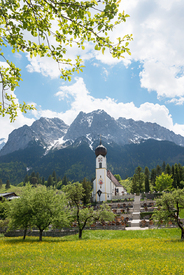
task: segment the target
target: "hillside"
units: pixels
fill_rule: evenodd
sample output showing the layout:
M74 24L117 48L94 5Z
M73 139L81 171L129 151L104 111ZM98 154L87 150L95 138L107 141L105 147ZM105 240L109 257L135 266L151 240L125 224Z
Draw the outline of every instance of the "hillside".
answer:
M69 179L74 181L81 180L85 177L89 179L95 177L95 153L91 150L86 142L84 142L77 146L70 146L66 148L54 151L50 151L47 155L42 156L43 151L41 147L35 145L24 150L20 150L11 154L1 157L0 158L0 179L1 177L4 183L8 178L12 184L16 184L23 180L26 174L27 173L31 174L32 171L39 172L40 176L44 176L46 180L55 169L57 176L62 177L66 174ZM170 164L179 163L184 166L184 147L179 146L171 142L165 141L148 140L139 144L131 144L123 146L119 146L116 144L110 145L103 143L107 149L107 167L115 174L119 174L124 179L133 175L135 169L139 164L143 169L146 165L151 169L156 167L157 164L162 165L163 161ZM32 151L34 156L32 159Z
M173 132L155 123L151 123L122 118L115 119L102 110L99 110L88 113L80 112L71 125L66 125L60 118L41 118L35 122L30 126L25 125L13 131L9 136L8 140L0 151L0 178L5 182L8 178L12 184L16 184L23 180L27 173L37 172L47 180L48 176L55 170L58 177L63 178L64 174L72 181L81 180L85 177L90 179L95 177L95 149L99 144L100 139L108 151L107 156L107 162L108 168L115 174L120 174L123 179L134 174L135 169L139 164L143 169L146 165L150 169L155 168L157 164L162 165L163 160L171 165L177 163L184 165L184 137L177 135Z

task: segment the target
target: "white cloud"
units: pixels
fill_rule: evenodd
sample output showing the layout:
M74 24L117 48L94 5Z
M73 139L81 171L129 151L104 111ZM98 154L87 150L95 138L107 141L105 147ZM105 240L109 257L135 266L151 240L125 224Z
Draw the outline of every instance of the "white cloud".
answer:
M134 40L130 44L131 56L125 55L126 58L122 60L126 67L134 60L142 63L143 70L140 75L141 81L141 86L151 91L157 91L158 98L163 97L169 98L182 97L184 94L184 46L183 48L184 40L183 30L184 22L184 4L183 0L161 0L154 0L150 1L146 0L123 0L120 5L120 11L125 10L131 17L127 18L127 22L116 27L111 36L113 40L117 37L132 33ZM96 58L105 64L112 65L116 64L121 61L121 60L113 59L107 50L103 56L99 51L95 53Z
M175 103L175 105L183 105L184 101L184 97L182 97L178 99L177 98L173 98L173 99L167 101L167 103Z
M11 123L8 115L7 115L4 117L0 116L0 126L1 124L0 138L5 138L6 140L8 139L8 135L14 130L20 127L21 127L26 124L29 126L36 120L33 118L26 118L21 111L18 110L18 115L15 121Z
M94 62L93 65L93 66L97 67L101 66L99 64Z
M179 134L183 136L184 136L184 125L178 124L176 123L173 127L173 131L177 134Z
M26 124L29 126L36 120L32 118L32 119L27 118L20 112L18 112L18 117L17 117L15 122L10 123L9 117L6 115L5 117L1 117L0 115L0 123L1 127L0 138L5 138L6 140L8 139L8 135L14 130L20 127L21 127Z
M105 68L103 68L103 73L102 74L104 78L104 79L106 82L109 74L109 71Z
M139 61L142 65L142 70L140 74L141 87L146 88L149 92L156 91L158 98L167 98L167 103L171 103L181 105L184 103L184 42L183 28L184 24L184 4L183 0L130 0L124 0L120 5L120 9L131 15L127 18L127 22L116 28L110 36L115 41L116 37L122 36L128 33L133 33L134 41L130 42L131 56L126 55L125 59L119 60L112 58L107 48L103 56L100 51L94 51L94 45L86 44L86 49L84 52L76 46L68 50L67 56L74 60L76 55L80 55L85 60L93 59L93 66L99 66L96 60L101 61L104 65L100 67L103 68L104 72L108 72L104 64L113 65L122 62L127 67L132 61ZM39 106L37 111L32 112L37 119L41 116L52 117L56 116L61 118L69 125L80 111L89 112L98 109L103 109L112 116L116 118L120 116L137 120L155 122L177 133L184 135L184 126L177 124L173 125L172 117L168 110L164 105L154 104L146 102L138 107L132 102L125 104L121 102L119 103L112 98L93 98L88 91L82 78L77 78L75 84L68 86L63 85L56 95L60 100L66 100L70 103L71 108L65 112L61 113L53 112L49 110L43 110ZM28 58L30 63L27 68L31 72L37 72L52 78L58 78L60 74L58 66L54 61L49 58L41 58L37 57L32 59ZM17 120L17 125L21 125L26 120L22 114ZM6 127L7 119L1 119L4 131ZM15 124L9 124L14 126L8 128L14 129ZM32 123L29 119L27 123Z
M165 97L169 98L182 97L184 94L184 66L183 68L184 60L184 46L183 48L184 40L183 31L184 19L183 15L184 11L184 4L182 0L161 0L148 1L144 0L134 0L130 1L126 0L122 2L122 7L132 16L127 21L126 25L130 31L131 30L134 36L134 41L130 45L132 54L131 59L142 62L143 66L143 70L140 75L141 79L141 86L151 91L156 90L158 97Z
M0 67L6 68L10 67L9 66L7 62L1 62L0 60Z
M22 58L22 55L20 53L16 52L15 53L15 57L19 60L23 59Z
M156 62L153 60L149 60L144 63L144 68L142 72L140 73L141 83L141 87L149 89L147 90L149 91L153 91L153 90L157 91L158 98L161 97L169 97L167 98L179 97L184 96L184 76L178 77L177 78L178 71L179 73L178 69L174 66L170 67L165 66L164 64L160 62Z
M104 98L95 98L90 95L88 91L82 78L76 78L75 84L68 86L61 86L60 91L55 94L60 100L64 100L66 98L71 98L71 109L64 113L59 115L66 123L70 124L80 111L86 112L86 113L90 112L94 110L101 109L105 110L108 114L117 119L119 117L131 118L135 120L141 120L147 122L154 122L171 130L174 130L173 121L168 109L163 105L155 104L146 102L146 103L140 105L140 107L136 107L133 102L127 103L125 104L121 102L118 103L116 100L108 97ZM177 134L179 129L179 125L177 128Z
M30 58L27 54L28 61L31 63L26 66L28 72L32 73L35 72L40 73L44 76L46 77L50 76L52 78L50 79L58 78L60 75L60 71L58 65L55 61L48 57L40 58L42 57L36 57Z
M50 117L48 118L58 117L63 120L66 124L70 125L81 110L82 111L88 113L98 109L102 109L110 115L116 119L120 117L131 118L135 120L141 120L145 122L154 122L166 128L184 136L184 125L177 124L173 125L172 117L168 109L165 107L167 106L145 102L138 107L137 108L133 102L128 103L118 102L115 99L107 97L105 98L96 98L90 95L82 78L75 78L76 82L72 85L68 86L61 86L59 91L54 95L60 100L70 100L71 107L65 112L54 112L48 109L42 110L41 106L36 106L37 110L32 111L32 113L37 120L41 117ZM33 123L34 119L25 118L23 114L19 112L19 115L15 123L9 123L8 118L0 118L1 128L2 129L1 133L0 138L6 137L13 130L24 125L25 124L30 125Z
M50 57L42 57L42 58L38 56L31 58L27 54L28 61L31 63L26 66L27 70L31 73L35 72L40 73L44 76L48 77L48 76L52 78L52 79L57 78L61 75L60 68L65 69L72 68L68 65L59 64ZM79 49L76 44L71 48L67 48L67 52L65 56L66 60L68 58L72 60L73 65L78 54L82 59L83 61L88 60L94 57L94 54L92 53L93 45L85 43L84 46L85 46L85 50Z
M5 117L0 116L0 123L1 129L0 134L0 138L5 138L7 141L8 137L8 136L13 130L18 128L26 124L29 126L36 120L33 118L26 118L23 113L19 110L17 110L17 115L15 122L13 122L11 123L8 115L5 115ZM7 90L8 94L10 94L15 98L14 100L15 104L18 104L19 102L14 92L14 91ZM33 103L29 103L27 104L33 104L34 106L37 104ZM7 104L9 103L7 100Z
M130 42L131 57L125 54L126 58L121 60L112 58L107 48L104 55L102 55L101 51L94 51L94 45L86 44L86 50L84 51L75 46L67 51L67 56L74 60L78 53L84 61L95 58L105 64L112 65L122 62L127 67L133 60L142 62L143 71L140 75L141 81L141 86L151 91L155 90L159 97L173 98L184 96L184 65L184 37L183 33L184 19L184 5L183 0L154 0L150 1L146 0L124 0L120 5L120 11L126 10L124 11L131 16L126 20L128 21L116 27L114 31L110 35L112 40L115 41L117 37L121 37L127 34L133 33L134 41ZM36 57L31 60L29 58L30 64L28 68L30 72L36 71L50 77L55 78L59 76L57 64L49 59Z

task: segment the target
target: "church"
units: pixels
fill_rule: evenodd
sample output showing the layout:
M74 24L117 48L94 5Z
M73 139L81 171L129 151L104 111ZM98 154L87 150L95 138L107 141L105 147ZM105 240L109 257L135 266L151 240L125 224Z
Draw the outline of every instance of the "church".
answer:
M107 162L106 158L107 150L102 144L100 140L100 145L95 149L96 161L96 178L93 182L93 195L92 193L93 201L95 202L111 200L126 193L126 191L124 188L107 168Z

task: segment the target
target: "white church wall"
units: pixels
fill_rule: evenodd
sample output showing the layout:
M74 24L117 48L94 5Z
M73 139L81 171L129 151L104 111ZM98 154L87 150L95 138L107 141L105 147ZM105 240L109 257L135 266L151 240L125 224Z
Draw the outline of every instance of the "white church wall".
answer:
M103 155L98 155L100 156L96 157L96 169L106 168L105 169L107 168L106 161L106 157L101 156Z
M113 195L114 196L117 195L121 195L126 192L123 187L118 186L117 188L114 183L111 181L109 177L107 177L107 163L106 156L107 150L105 154L103 154L104 150L104 147L106 151L106 148L102 145L101 144L96 148L95 153L97 155L96 159L96 178L93 182L93 201L99 202L104 201L111 200ZM102 153L102 155L98 155L98 152ZM99 197L98 192L100 192L100 196ZM118 189L118 193L117 191Z
M100 168L96 169L96 191L97 193L99 189L102 193L99 199L98 193L97 195L96 193L96 201L106 201L107 199L106 190L107 192L106 187L107 183L106 178L106 169L104 168Z

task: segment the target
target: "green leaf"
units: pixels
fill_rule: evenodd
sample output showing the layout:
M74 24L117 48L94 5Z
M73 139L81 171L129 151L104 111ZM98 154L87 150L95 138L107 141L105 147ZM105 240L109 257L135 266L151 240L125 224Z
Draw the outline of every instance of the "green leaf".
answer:
M128 41L132 41L132 35L126 35L118 40L118 44L114 41L110 41L109 36L116 26L124 22L129 15L124 13L120 14L118 10L120 0L105 0L100 3L104 4L99 6L99 1L94 0L77 2L76 0L69 0L62 2L50 2L37 0L31 1L23 1L18 0L4 1L0 9L2 15L0 18L0 54L3 56L2 50L6 47L8 48L4 57L9 68L4 69L0 66L0 80L3 88L2 95L5 99L5 91L9 89L13 91L18 86L21 79L20 70L7 60L6 54L9 55L8 51L15 52L21 51L29 54L30 58L38 55L42 57L46 56L51 58L60 65L61 69L63 65L71 68L67 70L60 69L61 73L61 78L71 81L72 74L81 70L82 58L77 58L74 62L66 57L68 48L76 45L86 51L87 43L94 43L94 47L97 51L101 50L104 55L105 49L109 48L113 58L120 58L121 54L125 52L131 54L128 48ZM10 120L13 121L17 115L17 110L20 106L15 104L11 96L8 100L9 104L4 107L4 109L0 108L0 115L10 114ZM53 33L52 24L55 19L55 33ZM122 41L125 41L125 47L121 47ZM24 35L25 29L28 35ZM26 107L21 110L27 111Z

